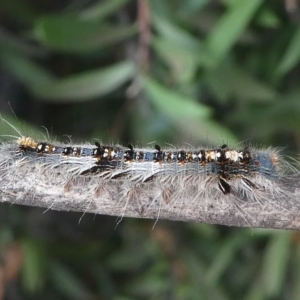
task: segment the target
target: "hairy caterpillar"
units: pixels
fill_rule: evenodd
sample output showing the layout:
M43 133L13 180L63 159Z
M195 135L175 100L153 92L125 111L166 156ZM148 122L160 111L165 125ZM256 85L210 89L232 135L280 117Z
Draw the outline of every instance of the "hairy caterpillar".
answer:
M164 149L157 145L153 148L136 148L131 145L127 147L102 145L97 142L93 145L65 145L47 142L38 142L31 138L22 136L18 139L1 143L0 148L0 190L2 201L14 197L16 202L24 197L29 204L36 199L41 200L39 205L57 209L60 202L67 202L68 210L83 210L82 202L85 202L85 211L125 216L143 216L156 218L167 213L174 219L189 220L191 215L199 212L199 217L192 220L214 223L214 210L224 211L224 217L228 219L228 213L241 214L248 224L249 217L253 220L253 208L258 205L265 208L266 217L273 205L290 212L291 207L298 209L296 200L298 171L282 159L279 150L270 148L261 150L247 148L231 149L225 145L214 149L197 148L193 149ZM255 227L255 219L249 223Z
M94 146L89 145L81 146L57 146L44 142L37 143L32 139L28 137L23 137L18 140L20 154L28 159L29 161L43 158L44 163L51 164L52 169L65 164L69 165L69 173L80 175L92 174L101 178L111 180L122 178L136 182L144 183L158 179L161 180L168 177L171 181L178 176L185 177L194 177L194 185L199 181L204 181L207 185L212 184L212 178L215 177L218 189L225 195L232 193L239 193L241 189L234 189L234 181L239 180L248 191L259 190L264 190L268 187L257 181L258 175L270 181L274 180L278 175L276 171L278 160L278 155L276 152L266 151L251 152L248 148L241 150L229 150L225 144L218 149L182 150L162 150L160 146L156 145L154 149L134 149L132 145L124 147L101 146L97 141Z

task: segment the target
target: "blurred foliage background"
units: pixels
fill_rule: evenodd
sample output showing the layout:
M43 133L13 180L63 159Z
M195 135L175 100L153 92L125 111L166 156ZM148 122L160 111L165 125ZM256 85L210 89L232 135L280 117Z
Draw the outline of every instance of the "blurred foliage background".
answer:
M0 112L3 117L29 135L43 136L49 132L52 137L68 143L70 135L73 141L90 141L97 139L107 142L141 145L154 141L163 146L168 143L180 146L190 143L194 146L227 144L235 146L239 142L263 146L282 146L287 153L298 153L300 146L300 67L300 5L297 0L184 0L163 1L159 0L2 0L0 4ZM198 224L188 224L160 220L153 230L154 220L125 219L116 227L116 217L86 215L79 221L82 214L50 211L0 204L0 299L249 299L300 299L300 236L298 232L232 228ZM0 134L16 134L0 122Z

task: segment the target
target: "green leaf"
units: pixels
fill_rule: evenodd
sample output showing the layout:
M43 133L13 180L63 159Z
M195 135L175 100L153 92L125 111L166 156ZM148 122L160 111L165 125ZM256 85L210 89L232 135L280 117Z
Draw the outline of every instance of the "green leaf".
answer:
M292 261L292 264L293 268L291 268L291 276L289 282L289 286L291 290L290 296L289 294L290 299L296 299L299 297L300 293L300 284L299 286L300 278L300 247L299 243L296 243L296 245L294 245L295 249L295 251L291 261Z
M279 27L281 23L281 22L278 16L272 11L268 9L263 9L259 14L257 18L260 25L268 28L272 28L274 29Z
M45 280L44 275L44 269L43 262L44 262L43 253L44 249L42 248L40 243L36 243L27 239L24 240L22 245L24 257L24 261L22 271L22 280L25 288L31 292L36 292L42 289Z
M158 32L160 37L159 38L162 41L164 41L164 45L160 41L160 45L156 44L158 39L155 40L156 46L161 48L156 50L161 50L163 51L162 47L166 48L166 45L172 45L172 49L168 49L170 57L175 54L179 52L177 51L186 52L186 56L185 60L188 60L189 56L194 62L194 68L196 68L200 65L210 65L213 63L212 56L204 49L203 44L200 38L197 38L187 31L174 24L170 21L162 18L159 16L154 14L152 17L152 21L153 25Z
M116 64L106 68L90 71L76 75L61 79L57 79L31 60L21 56L6 53L0 56L2 64L8 68L26 87L30 89L33 94L41 100L48 101L70 102L75 101L84 101L93 99L97 97L105 95L118 88L133 77L135 72L135 68L131 62L124 62Z
M47 266L50 273L51 282L56 289L63 295L68 299L92 299L87 288L79 278L64 264L55 261L51 261Z
M193 81L196 72L198 68L198 63L199 55L198 51L193 50L189 49L183 45L178 46L171 41L161 38L155 38L152 40L152 44L155 50L160 56L164 60L169 64L171 68L171 72L176 82L180 82L182 84L186 84Z
M157 15L153 14L152 17L152 21L153 25L158 32L160 36L169 41L172 41L174 45L175 44L188 49L192 49L197 50L199 51L199 47L201 47L201 43L198 38L193 37L188 31L186 31L180 27L172 23L168 20L164 19Z
M115 27L104 25L98 21L92 20L88 20L71 15L65 15L63 16L51 16L39 18L35 26L34 35L40 42L57 50L72 53L82 53L94 51L99 49L119 42L136 34L138 30L136 25L125 26L119 27Z
M245 234L237 234L226 241L223 245L219 245L219 248L211 265L206 272L206 280L208 284L212 285L216 285L224 273L226 269L228 269L231 264L233 264L236 257L236 254L242 245L244 245L248 238Z
M182 6L180 11L180 15L184 15L189 16L195 12L196 11L198 11L205 7L209 2L209 0L187 0L182 2Z
M43 100L48 101L69 102L90 100L107 94L115 90L134 76L135 69L132 63L124 61L126 62L119 63L106 68L90 71L51 82L34 87L34 93Z
M152 104L161 112L162 112L170 118L174 120L183 119L201 119L209 117L211 113L210 109L206 106L199 103L190 98L185 96L181 96L176 93L172 91L167 89L149 77L144 79L144 84L145 90Z
M1 63L15 75L22 83L31 88L37 85L44 83L49 83L56 78L32 60L26 57L12 53L2 53L0 57Z
M222 300L229 299L225 295L221 285L212 285L206 282L206 266L207 262L205 258L195 251L195 249L189 249L183 246L183 250L181 255L186 267L187 267L189 279L191 282L191 287L193 290L191 294L192 297L186 299L217 299Z
M89 7L80 13L80 16L85 19L93 19L98 20L98 21L103 19L114 13L118 12L128 1L129 0L108 0L106 1L96 2L95 4Z
M227 54L234 45L253 17L259 7L263 2L263 0L240 0L234 2L220 20L213 30L209 35L206 42L207 52L212 56L213 60L213 64L207 67L213 67L217 65Z
M225 100L231 97L235 97L243 101L257 101L265 102L274 101L277 96L278 96L276 90L272 89L272 87L263 82L258 80L248 73L243 69L236 66L232 63L221 63L219 67L210 71L205 74L205 79L210 88L211 88L220 99Z
M276 71L277 76L283 76L296 66L299 62L300 58L300 25L291 39L291 40L280 62Z
M145 91L150 101L159 113L165 115L173 124L178 130L178 134L181 133L185 138L186 143L188 138L193 142L197 141L208 142L215 144L220 140L220 144L228 143L232 144L236 143L236 138L227 130L210 119L212 109L186 96L177 93L166 88L149 77L143 80Z
M278 298L281 294L283 282L286 275L286 270L288 266L288 262L290 254L291 239L290 235L286 232L282 231L283 232L276 232L270 241L266 250L265 254L264 263L262 271L262 276L264 283L264 287L267 298Z

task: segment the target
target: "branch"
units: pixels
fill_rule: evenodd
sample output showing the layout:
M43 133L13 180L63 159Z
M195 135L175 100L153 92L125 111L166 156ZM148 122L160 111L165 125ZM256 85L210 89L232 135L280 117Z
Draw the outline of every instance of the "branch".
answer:
M221 200L202 196L198 199L183 189L180 196L177 191L173 192L165 185L157 182L129 185L128 182L115 180L105 181L90 177L83 178L76 176L67 180L60 175L53 179L53 174L41 173L37 176L20 168L17 175L11 176L1 176L0 188L1 194L1 202L40 207L62 211L72 211L126 217L146 218L158 220L163 219L242 227L252 227L290 229L300 229L300 219L299 208L295 207L292 201L287 201L284 207L281 199L271 202L267 201L263 203L236 199L229 195L220 195ZM298 195L295 190L293 199L299 199Z

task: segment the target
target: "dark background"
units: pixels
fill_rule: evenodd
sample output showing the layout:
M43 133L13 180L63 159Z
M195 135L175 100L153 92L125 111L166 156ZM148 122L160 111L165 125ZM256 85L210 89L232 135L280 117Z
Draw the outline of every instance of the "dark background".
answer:
M232 147L250 144L259 147L281 147L287 155L298 155L300 144L299 130L300 126L300 13L297 1L229 0L218 1L198 0L149 1L109 0L104 1L2 0L0 4L0 110L2 117L21 130L23 134L42 139L46 136L67 143L71 140L92 143L96 140L125 144L144 145L153 141L163 146L168 143L178 146L190 144L196 147L227 144ZM0 204L0 299L256 299L300 299L300 235L296 232L284 232L276 230L240 229L159 220L153 230L154 220L124 219L116 228L117 218L97 215L84 215L80 222L81 213L55 212L32 208ZM18 134L0 122L0 134Z

